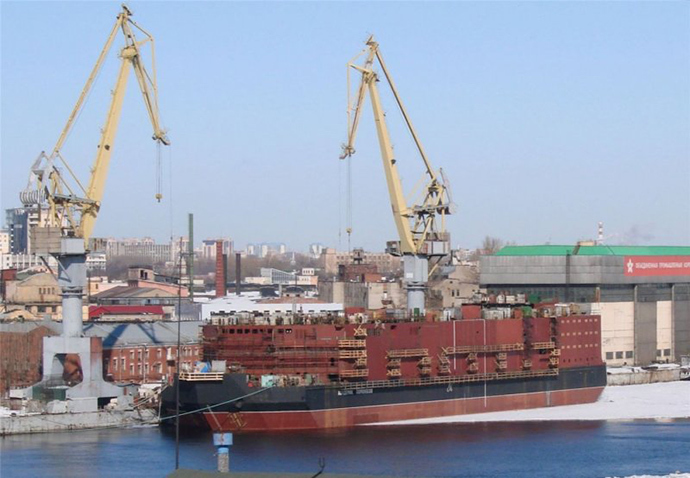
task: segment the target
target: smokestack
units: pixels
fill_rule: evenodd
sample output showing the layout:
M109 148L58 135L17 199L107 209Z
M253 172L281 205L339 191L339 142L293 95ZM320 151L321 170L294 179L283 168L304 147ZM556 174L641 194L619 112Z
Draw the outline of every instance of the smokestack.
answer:
M194 227L193 214L189 212L188 217L188 239L187 262L187 271L189 278L189 295L190 301L193 301L194 268ZM180 260L182 263L183 253L184 254L182 250L180 250Z
M235 281L236 285L236 293L239 297L241 290L241 255L240 253L236 253L236 277Z
M226 281L226 270L224 257L223 250L223 240L216 240L216 262L215 293L216 297L223 297L227 294Z
M598 225L597 244L599 245L603 244L604 240L604 226L603 222L599 222Z

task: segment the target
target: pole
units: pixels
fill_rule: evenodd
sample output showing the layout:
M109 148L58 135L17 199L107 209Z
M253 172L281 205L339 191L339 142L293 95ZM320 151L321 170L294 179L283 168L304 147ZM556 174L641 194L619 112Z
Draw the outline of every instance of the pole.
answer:
M187 254L187 269L190 280L189 289L189 293L190 301L194 302L193 301L193 292L194 270L194 226L193 213L188 213L188 232L189 238Z
M179 430L180 408L180 385L179 381L181 337L181 295L182 263L184 255L182 249L182 238L180 238L179 251L179 267L178 290L177 315L177 346L176 355L175 378L175 397L176 395L175 404L175 470L179 469ZM190 213L190 222L192 216Z

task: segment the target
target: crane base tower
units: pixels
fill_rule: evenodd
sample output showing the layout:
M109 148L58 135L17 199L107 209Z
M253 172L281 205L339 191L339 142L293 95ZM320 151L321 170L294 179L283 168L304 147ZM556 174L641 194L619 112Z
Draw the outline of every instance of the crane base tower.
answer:
M60 228L34 228L37 253L53 255L58 263L57 280L62 292L63 330L61 336L43 337L43 374L42 381L27 389L27 398L60 398L69 401L69 412L82 412L95 411L111 399L123 395L123 389L105 381L103 377L102 342L101 337L83 337L82 313L84 289L87 283L86 264L86 254L83 238L60 237ZM67 364L70 360L74 363L75 358L78 367L76 371L82 380L71 387L64 379Z

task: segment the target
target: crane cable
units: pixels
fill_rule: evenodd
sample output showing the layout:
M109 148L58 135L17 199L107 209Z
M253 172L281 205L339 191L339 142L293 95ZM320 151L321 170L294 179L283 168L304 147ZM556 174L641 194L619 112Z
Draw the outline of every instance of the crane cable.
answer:
M161 159L161 141L157 139L156 144L156 150L157 148L156 157L156 192L155 197L158 203L160 203L163 196L161 186L162 182Z
M352 201L352 161L350 156L345 159L347 162L346 197L347 203L346 207L347 209L346 228L348 244L348 253L352 252L351 251L351 247L352 221L353 214Z
M338 250L342 250L342 223L343 217L342 198L343 194L342 175L342 161L338 161L338 175L337 179L338 183Z

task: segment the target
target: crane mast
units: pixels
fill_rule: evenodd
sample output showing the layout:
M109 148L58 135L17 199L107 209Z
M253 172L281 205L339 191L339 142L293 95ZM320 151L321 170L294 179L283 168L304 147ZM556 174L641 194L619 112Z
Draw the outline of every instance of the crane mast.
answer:
M365 50L348 63L348 96L349 92L349 75L352 68L361 74L361 80L354 103L348 100L348 138L342 149L341 160L351 157L355 152L354 146L367 91L369 92L394 220L399 237L399 241L390 241L387 245L388 253L403 257L404 281L407 290L408 310L417 315L425 313L425 294L430 273L429 260L435 261L431 273L440 260L449 253L449 238L445 230L445 216L452 213L453 206L450 197L449 186L445 180L442 171L434 171L384 62L377 42L371 37L367 40ZM424 179L425 184L420 197L414 204L408 206L404 193L390 136L386 122L378 87L379 77L374 68L374 61L377 61L391 90L425 167ZM363 65L359 65L354 62L364 54L365 58Z

